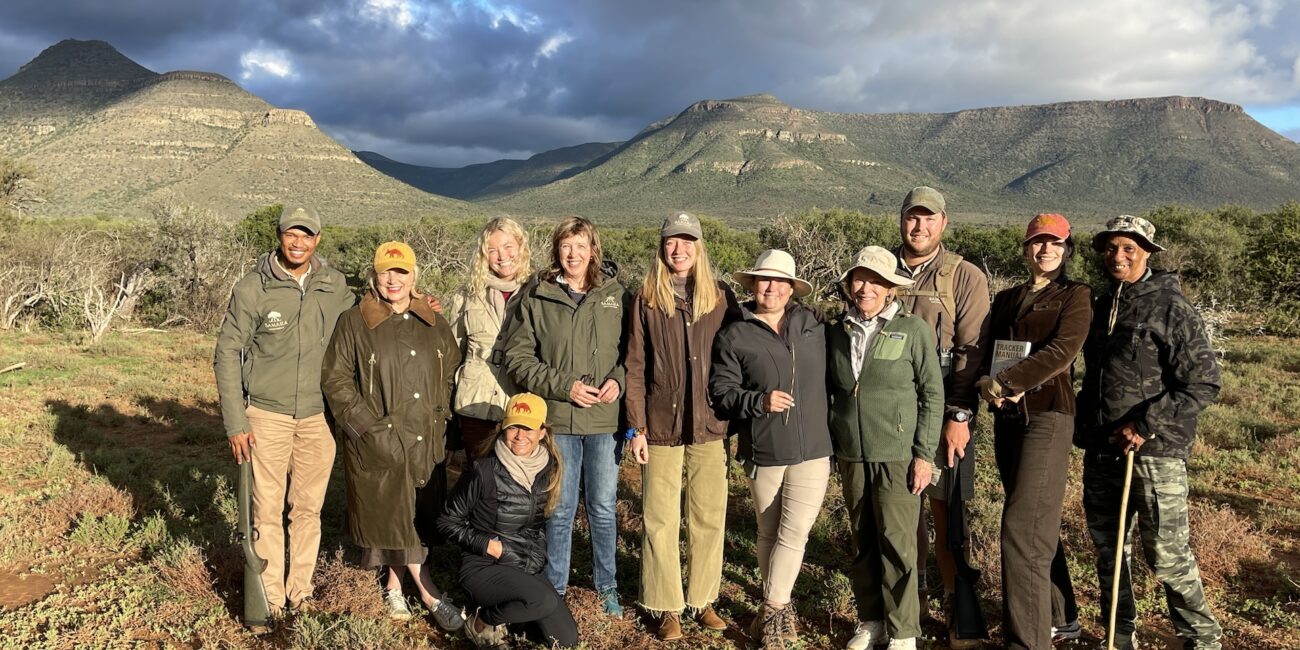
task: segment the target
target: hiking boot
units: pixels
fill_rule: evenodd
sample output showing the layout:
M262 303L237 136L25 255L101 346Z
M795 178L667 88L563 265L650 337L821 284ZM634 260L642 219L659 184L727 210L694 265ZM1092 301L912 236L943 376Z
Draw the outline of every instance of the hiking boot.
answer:
M308 596L296 601L290 600L286 603L289 611L295 614L299 614L318 611L319 605L315 598Z
M601 591L599 594L603 610L605 614L616 618L621 618L624 612L622 607L619 602L617 588L611 588Z
M394 589L385 591L385 602L387 606L390 619L400 621L406 621L411 619L413 615L400 589Z
M725 620L721 618L711 606L707 606L695 614L694 619L698 624L707 629L720 631L727 629L727 624Z
M781 638L788 642L793 643L798 641L797 622L797 617L792 605L789 604L780 610L781 616L781 630L780 632Z
M1068 640L1079 639L1081 635L1081 624L1077 619L1059 627L1053 626L1051 629L1051 642L1056 643Z
M916 650L916 643L915 638L908 638L906 639L894 639L890 640L887 646L888 650Z
M761 647L765 650L785 650L787 646L787 632L786 623L787 611L792 608L788 605L781 608L772 608L765 606L763 610L764 615L761 630L762 643Z
M465 624L466 635L476 648L484 648L493 650L506 649L505 639L507 634L505 625L492 626L482 621L478 609ZM477 628L481 625L482 629Z
M446 632L454 632L461 629L465 623L465 618L460 608L456 607L452 601L444 595L432 608L430 613L438 626Z
M1131 634L1127 637L1122 636L1117 633L1114 644L1115 650L1136 650L1139 646L1136 639L1136 634ZM1101 648L1106 648L1106 639L1102 638L1100 645Z
M681 639L683 635L680 616L677 612L666 612L662 616L655 636L661 641L669 641Z
M854 635L846 645L846 650L869 650L874 646L888 642L884 621L870 621L868 622L859 622L856 627Z

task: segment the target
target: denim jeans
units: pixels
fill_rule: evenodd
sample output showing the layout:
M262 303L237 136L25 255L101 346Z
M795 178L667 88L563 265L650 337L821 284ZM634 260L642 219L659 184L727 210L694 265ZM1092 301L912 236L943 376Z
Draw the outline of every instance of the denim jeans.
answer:
M569 580L572 532L578 501L580 479L582 484L592 547L594 586L598 592L614 589L616 585L616 559L617 537L615 510L620 459L622 455L623 437L615 433L585 434L554 434L554 440L561 456L563 471L562 489L558 505L546 523L547 560L546 577L559 594L564 594Z

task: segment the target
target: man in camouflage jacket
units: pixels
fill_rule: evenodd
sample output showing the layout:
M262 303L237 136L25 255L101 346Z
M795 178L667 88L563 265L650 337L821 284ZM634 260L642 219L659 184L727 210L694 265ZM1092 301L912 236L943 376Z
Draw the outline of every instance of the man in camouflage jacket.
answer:
M1084 353L1086 372L1079 397L1075 440L1084 450L1084 503L1090 535L1096 548L1102 613L1109 613L1126 452L1135 452L1125 541L1136 520L1143 552L1157 579L1164 584L1171 623L1186 648L1220 648L1221 630L1206 602L1198 568L1189 545L1186 462L1194 440L1198 415L1215 400L1220 388L1220 372L1200 317L1183 295L1176 274L1147 268L1150 253L1165 250L1154 243L1154 227L1144 219L1125 215L1112 219L1092 243L1104 257L1104 268L1112 281L1108 291L1099 292ZM1132 648L1136 614L1126 553L1120 581L1115 637L1117 648Z

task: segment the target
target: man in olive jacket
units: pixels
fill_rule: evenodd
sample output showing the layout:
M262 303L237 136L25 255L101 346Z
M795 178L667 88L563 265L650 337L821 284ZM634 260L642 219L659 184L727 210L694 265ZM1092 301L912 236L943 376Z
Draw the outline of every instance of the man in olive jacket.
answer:
M1163 583L1171 624L1187 648L1220 649L1221 629L1205 600L1199 569L1189 545L1187 466L1199 414L1217 398L1221 383L1219 368L1200 317L1184 297L1176 274L1148 268L1149 255L1164 249L1154 242L1155 228L1146 219L1125 215L1113 218L1094 240L1094 247L1103 254L1104 269L1113 282L1096 299L1090 331L1083 349L1086 371L1078 401L1074 442L1085 450L1083 486L1088 528L1098 554L1096 561L1103 613L1109 611L1116 547L1121 542L1118 527L1126 464L1125 453L1135 453L1124 541L1136 520L1143 551L1157 579ZM1115 648L1133 648L1136 610L1126 555L1120 578Z
M339 315L354 305L354 297L341 273L315 254L321 230L320 218L308 208L285 208L279 222L279 248L262 256L253 269L236 283L216 344L214 365L225 430L236 462L252 462L255 481L252 518L259 535L254 538L255 552L269 562L262 576L268 603L275 614L288 602L293 609L312 595L312 581L320 540L320 513L335 455L335 444L325 419L321 383L322 359ZM289 506L289 565L286 577L283 521L286 496Z

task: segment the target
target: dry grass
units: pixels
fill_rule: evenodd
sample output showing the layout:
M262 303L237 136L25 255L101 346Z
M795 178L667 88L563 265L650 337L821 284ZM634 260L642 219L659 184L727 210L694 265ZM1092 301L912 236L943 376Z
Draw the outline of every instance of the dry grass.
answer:
M210 369L211 339L186 333L115 335L94 352L55 334L0 334L0 362L21 356L30 368L0 377L0 557L0 581L38 578L48 589L17 609L0 610L0 647L105 647L115 645L272 648L469 647L463 638L449 639L423 619L395 625L386 619L375 574L346 561L341 526L341 469L337 472L324 512L325 537L316 579L319 610L290 621L269 638L253 639L239 626L241 559L233 543L233 471L221 436ZM1225 365L1225 399L1203 418L1203 434L1189 467L1193 541L1214 607L1228 632L1225 648L1300 648L1300 586L1300 498L1300 351L1291 341L1232 342ZM617 621L602 615L589 578L590 554L581 515L575 533L573 585L567 598L589 649L654 647L652 622L634 613L640 555L639 471L626 466L618 501L620 595L629 615ZM854 624L851 591L844 572L851 556L842 499L834 483L814 531L794 598L806 648L840 647ZM686 623L687 638L666 648L737 648L748 643L744 631L756 610L761 591L753 559L754 523L743 477L732 473L723 586L717 609L733 626L721 635ZM1000 634L998 528L1001 495L986 422L977 430L981 457L976 501L971 504L975 564L985 573L981 588L996 643ZM1099 636L1101 611L1079 492L1080 457L1073 455L1063 519L1063 532L1087 633ZM1136 582L1143 627L1153 639L1172 639L1159 586L1140 568ZM453 586L457 552L448 548L433 557L434 580L441 586ZM927 638L921 647L943 647Z

